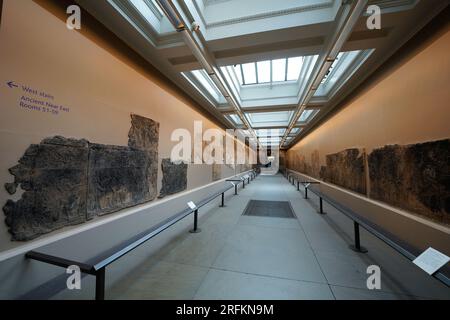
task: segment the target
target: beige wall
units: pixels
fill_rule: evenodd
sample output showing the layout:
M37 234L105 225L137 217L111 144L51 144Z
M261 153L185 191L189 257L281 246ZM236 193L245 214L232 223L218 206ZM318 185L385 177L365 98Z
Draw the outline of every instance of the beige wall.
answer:
M287 151L287 159L292 159L304 156L307 163L312 164L311 154L319 152L320 165L326 165L326 155L352 148L365 148L368 155L373 149L392 144L399 144L403 145L450 138L450 89L450 28L448 24L406 55L397 58L396 62L378 74L374 79L335 114ZM437 224L408 212L365 198L329 184L323 184L327 192L382 226L417 248L424 248L431 243L445 252L450 252L450 227ZM421 237L417 237L417 225L409 230L405 230L405 217L427 226L422 232ZM402 217L402 223L394 222L395 216ZM439 234L433 235L429 227Z
M5 0L0 35L0 99L1 105L0 128L0 203L2 207L8 198L19 199L20 193L10 197L2 186L6 183L14 181L7 169L15 165L30 144L40 142L43 138L55 135L87 139L92 142L107 144L127 145L130 126L130 113L135 113L160 122L159 159L168 158L174 143L170 142L170 133L177 128L186 128L192 131L194 120L202 120L204 129L218 127L193 108L193 103L152 68L148 68L132 54L124 55L124 46L119 44L120 50L107 39L100 38L96 30L90 30L88 23L82 24L82 32L68 30L61 14L51 1ZM70 112L53 115L21 108L18 103L22 93L20 88L11 89L5 84L9 81L14 81L54 95L56 104L61 104L70 108ZM212 182L212 168L206 165L190 165L188 172L188 190ZM0 251L22 245L11 241L2 218L0 219ZM159 168L158 185L160 189L162 174Z
M450 138L450 91L448 87L450 83L450 32L448 26L445 33L434 39L418 52L402 61L392 70L385 74L346 105L342 110L311 133L289 150L289 153L300 152L306 156L306 160L310 160L309 155L315 150L319 150L321 163L325 165L325 155L341 151L348 148L357 147L365 148L369 154L374 148L381 147L387 144L408 144L446 138Z

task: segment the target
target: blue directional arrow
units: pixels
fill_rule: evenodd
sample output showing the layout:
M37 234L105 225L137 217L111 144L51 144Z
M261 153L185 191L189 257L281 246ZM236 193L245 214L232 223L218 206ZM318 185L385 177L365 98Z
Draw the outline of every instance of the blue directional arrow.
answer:
M14 81L11 81L6 84L11 88L16 88L19 86L15 84Z

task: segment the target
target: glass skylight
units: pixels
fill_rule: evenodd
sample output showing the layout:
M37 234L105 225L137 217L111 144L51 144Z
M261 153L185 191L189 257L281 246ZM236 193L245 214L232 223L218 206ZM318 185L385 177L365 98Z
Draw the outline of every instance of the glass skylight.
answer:
M164 34L170 33L174 31L174 27L170 24L163 11L159 5L156 0L130 0L128 1L122 1L124 6L125 6L133 11L136 11L140 14L141 18L145 20L144 22L148 23L152 30L159 35ZM115 0L115 2L119 2L119 0Z
M272 137L268 138L260 138L258 139L260 143L265 144L275 145L280 143L281 142L281 138L279 137Z
M269 83L276 82L297 81L299 77L303 64L304 57L295 57L293 58L287 58L254 62L234 66L234 70L241 85L247 85Z
M256 74L256 68L255 63L248 63L242 65L242 69L244 77L244 80L246 84L253 84L257 83Z
M331 73L332 75L333 71L336 67L336 66L341 58L342 58L343 52L340 52L334 61L329 70L320 83L323 84L327 82L330 75Z
M310 110L304 110L298 121L300 123L308 122L312 120L318 112L318 110L314 110L308 109Z
M286 129L259 129L255 130L257 136L260 137L279 137L283 135L285 133Z
M235 65L234 68L235 73L238 79L240 84L242 85L243 83L243 79L242 74L241 65Z
M145 1L141 0L130 0L130 1L133 5L142 15L146 20L152 24L154 23L154 18L157 18L149 6Z
M303 57L297 57L293 58L289 58L288 60L287 81L293 80L297 80L299 77L300 72L303 65Z
M211 95L218 101L219 101L219 90L210 79L209 79L204 70L195 70L191 72L197 79L201 84L209 93Z
M273 73L272 77L272 81L276 82L279 81L286 81L286 59L278 59L272 61L272 73Z
M242 122L240 118L237 114L232 114L228 116L230 120L231 119L235 124L239 125L242 125Z
M225 99L209 76L204 69L199 70L194 70L188 73L184 73L186 78L186 74L190 74L191 81L195 81L192 84L204 95L211 97L215 100L216 103L221 103L225 101Z
M159 5L156 0L151 0L151 1L154 6L158 11L161 15L162 16L164 16L164 13Z
M304 110L298 121L301 122L306 122L310 115L312 114L313 110Z
M280 111L276 112L272 112L250 113L246 113L246 116L252 126L258 128L267 128L281 126L287 126L292 115L292 111Z
M257 62L258 78L258 83L266 83L271 81L271 64L270 59L269 61L265 61Z
M357 71L370 56L374 51L372 48L367 50L358 50L354 51L340 52L328 71L322 80L320 85L313 96L331 98L331 95L335 94L339 89Z

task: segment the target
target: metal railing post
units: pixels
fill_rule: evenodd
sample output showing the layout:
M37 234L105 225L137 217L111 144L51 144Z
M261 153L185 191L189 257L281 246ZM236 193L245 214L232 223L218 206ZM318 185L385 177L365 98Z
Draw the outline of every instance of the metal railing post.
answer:
M234 185L235 189L235 195L238 195L237 189L238 185L236 184Z
M305 186L305 194L304 199L308 199L308 187Z
M350 245L350 248L355 251L358 252L364 253L368 252L368 250L360 245L360 238L359 225L360 224L355 221L354 222L354 245Z
M221 207L224 207L224 191L221 196Z
M96 272L96 280L95 299L98 300L104 300L105 298L105 268L103 267Z
M299 189L300 187L300 181L297 181L297 191L301 190Z
M198 210L197 208L194 212L194 227L191 231L190 229L190 233L198 233L202 230L198 228Z
M321 196L319 201L320 203L320 214L324 214L323 209L323 200Z

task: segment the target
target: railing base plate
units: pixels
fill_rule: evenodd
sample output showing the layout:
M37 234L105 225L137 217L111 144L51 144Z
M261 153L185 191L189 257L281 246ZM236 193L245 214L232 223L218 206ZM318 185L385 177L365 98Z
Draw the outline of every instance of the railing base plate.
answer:
M193 230L189 230L190 233L200 233L201 231L200 227L199 229L198 227L197 230L191 229Z
M366 248L361 246L359 249L354 245L349 245L349 248L354 251L357 252L362 253L366 253L369 251Z

